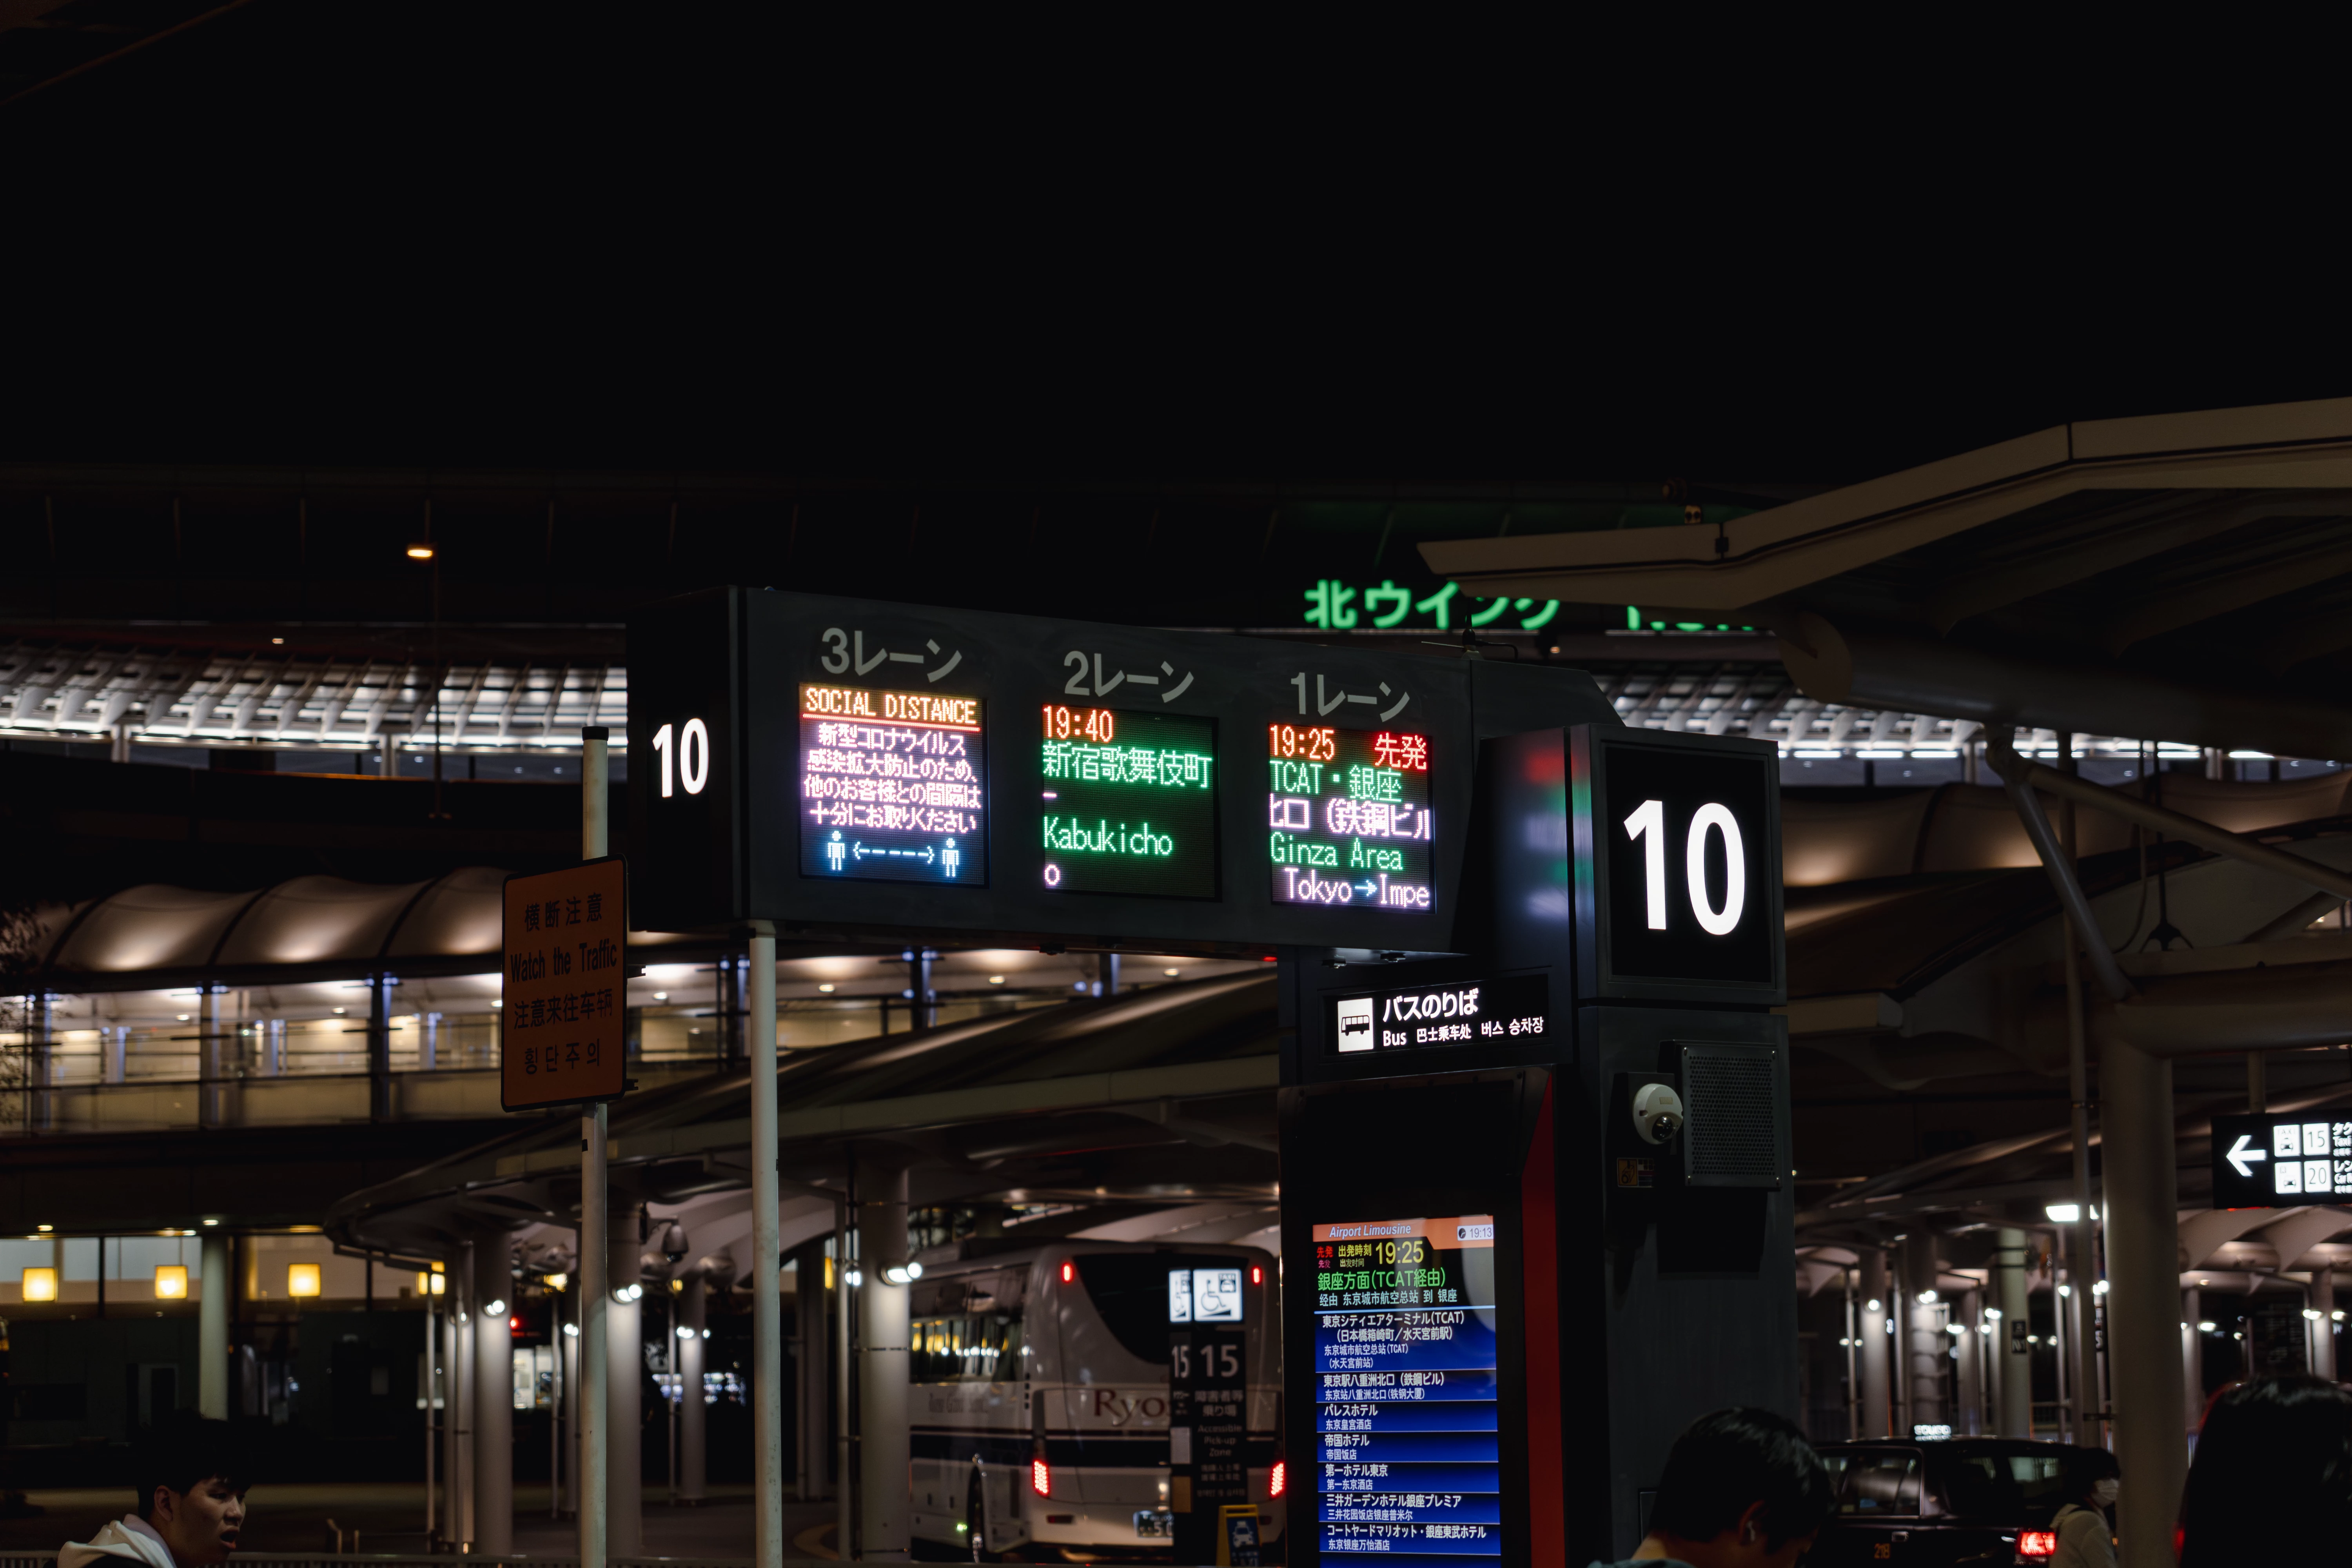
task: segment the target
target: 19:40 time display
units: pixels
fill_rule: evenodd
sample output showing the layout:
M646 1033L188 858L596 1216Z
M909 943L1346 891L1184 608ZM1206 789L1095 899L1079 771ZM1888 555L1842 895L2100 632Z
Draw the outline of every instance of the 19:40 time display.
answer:
M1427 912L1434 907L1429 738L1423 733L1274 723L1269 730L1268 843L1272 897L1277 902Z

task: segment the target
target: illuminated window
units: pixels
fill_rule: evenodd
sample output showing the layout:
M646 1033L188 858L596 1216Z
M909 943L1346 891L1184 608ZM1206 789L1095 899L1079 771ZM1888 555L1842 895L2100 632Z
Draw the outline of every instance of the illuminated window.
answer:
M188 1294L188 1271L184 1265L157 1265L154 1270L153 1290L156 1300L185 1300Z
M23 1271L21 1282L23 1300L27 1302L51 1302L58 1299L58 1276L57 1268L50 1267L27 1267Z
M287 1289L289 1296L296 1298L316 1298L321 1295L321 1267L315 1263L294 1263L288 1266Z

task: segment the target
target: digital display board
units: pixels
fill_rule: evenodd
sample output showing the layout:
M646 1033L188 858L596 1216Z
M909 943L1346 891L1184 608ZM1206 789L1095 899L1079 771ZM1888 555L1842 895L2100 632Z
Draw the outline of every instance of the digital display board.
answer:
M1536 973L1455 984L1413 987L1329 998L1328 1051L1332 1055L1474 1044L1541 1036L1546 1032L1549 987L1546 975Z
M2215 1207L2290 1207L2352 1199L2352 1118L2309 1112L2214 1116L2212 1142Z
M1434 908L1430 738L1423 733L1274 723L1269 731L1268 840L1273 899L1276 902L1424 912Z
M808 877L983 886L988 881L983 710L979 698L804 682L800 689L799 790L802 816L800 869Z
M1180 715L1048 704L1043 708L1040 813L1043 886L1054 891L1213 899L1218 895L1214 721Z
M1495 1222L1492 1215L1314 1225L1318 1547L1324 1553L1377 1553L1386 1561L1434 1565L1503 1554Z

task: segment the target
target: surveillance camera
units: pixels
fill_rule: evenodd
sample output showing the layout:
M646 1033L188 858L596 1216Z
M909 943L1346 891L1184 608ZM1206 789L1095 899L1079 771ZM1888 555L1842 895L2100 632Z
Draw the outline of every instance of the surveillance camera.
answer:
M1675 1089L1664 1084L1654 1083L1642 1086L1633 1095L1632 1110L1636 1129L1645 1141L1653 1144L1665 1144L1682 1129L1685 1118L1684 1105Z

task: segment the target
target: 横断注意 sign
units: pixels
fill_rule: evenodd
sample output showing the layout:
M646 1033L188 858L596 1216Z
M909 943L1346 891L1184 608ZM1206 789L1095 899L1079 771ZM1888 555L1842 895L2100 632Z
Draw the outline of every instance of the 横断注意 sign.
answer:
M625 880L622 859L609 857L551 872L509 878L504 887L504 960L500 1020L502 1105L509 1111L614 1099L625 1089L624 1032L625 1015Z

